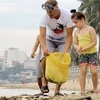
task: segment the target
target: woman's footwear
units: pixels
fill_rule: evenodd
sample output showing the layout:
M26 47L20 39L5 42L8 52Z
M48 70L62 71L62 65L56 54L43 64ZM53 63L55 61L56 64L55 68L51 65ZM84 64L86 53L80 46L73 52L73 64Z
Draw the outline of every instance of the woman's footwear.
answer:
M44 93L48 93L49 91L49 89L47 85L46 86L42 86L41 91Z

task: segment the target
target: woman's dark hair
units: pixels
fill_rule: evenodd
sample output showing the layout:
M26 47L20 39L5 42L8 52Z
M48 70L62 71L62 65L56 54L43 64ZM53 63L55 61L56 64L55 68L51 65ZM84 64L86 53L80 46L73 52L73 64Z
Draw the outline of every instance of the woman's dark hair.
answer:
M71 19L75 18L81 20L82 18L86 19L85 15L81 12L76 12L76 9L73 9L69 12L73 13L71 17Z

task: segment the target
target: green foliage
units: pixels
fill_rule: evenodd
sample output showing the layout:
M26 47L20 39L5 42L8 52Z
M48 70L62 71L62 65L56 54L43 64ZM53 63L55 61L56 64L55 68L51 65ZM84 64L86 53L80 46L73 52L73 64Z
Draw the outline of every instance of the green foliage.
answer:
M23 69L24 68L20 66L17 66L9 68L5 69L10 73L8 74L15 74L20 73Z
M0 79L5 80L7 80L10 74L12 75L16 75L16 74L21 72L23 70L23 66L19 65L21 66L15 66L10 68L6 68L4 71L0 72Z
M4 80L8 79L9 73L10 72L4 71L2 72L0 72L0 79Z
M0 65L0 71L2 69L2 65Z

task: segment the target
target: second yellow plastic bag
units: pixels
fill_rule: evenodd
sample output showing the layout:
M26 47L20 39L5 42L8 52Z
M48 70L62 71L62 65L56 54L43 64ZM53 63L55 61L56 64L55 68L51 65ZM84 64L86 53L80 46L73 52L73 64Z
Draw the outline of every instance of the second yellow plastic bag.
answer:
M51 53L50 55L46 57L46 77L49 82L56 83L63 83L67 81L69 73L69 66L71 61L70 56L70 54L69 53L65 53L55 52L56 53Z

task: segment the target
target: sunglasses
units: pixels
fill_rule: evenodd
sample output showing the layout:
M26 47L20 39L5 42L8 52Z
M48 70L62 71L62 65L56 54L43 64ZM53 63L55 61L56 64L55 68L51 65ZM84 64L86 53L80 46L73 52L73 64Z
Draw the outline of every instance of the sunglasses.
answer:
M55 8L51 5L47 4L42 4L42 9L49 11L53 10Z
M49 11L50 11L54 9L54 6L58 3L56 3L52 5L48 4L42 4L42 9Z

